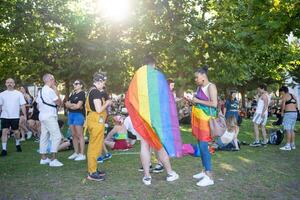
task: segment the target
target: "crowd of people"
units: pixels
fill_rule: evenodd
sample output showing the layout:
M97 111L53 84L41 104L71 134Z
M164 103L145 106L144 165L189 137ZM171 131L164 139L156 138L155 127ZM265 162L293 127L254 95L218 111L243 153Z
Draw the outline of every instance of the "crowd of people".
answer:
M74 152L67 158L76 161L87 161L88 180L101 181L105 179L105 172L98 169L97 163L113 157L109 150L129 150L138 139L141 145L140 154L141 162L144 175L142 180L145 185L150 185L152 178L150 174L152 168L151 161L151 152L155 152L159 162L155 169L158 173L166 170L167 174L166 181L176 181L180 176L173 170L169 157L179 157L183 155L176 144L182 144L179 129L179 123L191 124L193 134L197 141L202 163L204 169L192 177L198 179L197 186L204 186L213 185L212 167L210 146L221 149L230 144L236 152L240 149L238 141L239 127L241 123L241 114L240 105L235 92L231 93L228 99L224 101L218 99L217 86L209 81L208 68L204 66L195 72L195 81L197 88L195 95L188 95L181 99L177 98L174 89L174 80L166 80L156 68L155 61L152 56L146 56L144 66L139 69L133 79L125 96L115 101L111 100L105 89L107 78L103 73L97 73L92 77L93 85L85 91L83 82L77 79L73 83L74 90L66 101L62 101L54 76L46 73L43 77L44 86L38 92L37 96L33 98L25 86L21 86L19 90L15 90L15 81L10 77L5 82L6 90L0 93L2 139L2 149L1 156L8 156L7 141L12 132L15 138L17 152L22 152L21 142L32 137L39 143L40 164L52 167L60 167L64 164L58 160L57 154L59 150L67 149L71 146ZM258 98L254 105L247 104L246 113L251 113L254 129L254 141L249 145L255 147L268 144L266 127L271 99L267 91L266 85L262 84L257 88ZM298 111L296 97L290 93L287 87L283 86L279 90L281 97L281 106L279 114L282 118L283 126L287 136L287 143L279 149L289 151L295 149L295 134L294 130ZM225 115L226 123L226 129L222 135L216 138L211 137L209 121L212 117L217 117L219 112ZM66 140L61 133L58 116L58 110L59 106L65 106L68 112L68 124L71 134L70 140ZM151 82L139 77L149 77L156 73L161 85L152 85L156 91L146 85ZM151 96L160 95L157 100L152 98L141 99L140 94L145 95L151 91ZM109 114L113 115L113 127L109 128L106 126ZM87 151L85 154L85 133L89 134ZM162 129L171 129L170 135L166 135ZM166 99L160 103L164 106L160 108L158 104L159 99ZM262 135L262 140L260 140L260 128ZM157 77L152 76L153 81ZM168 85L167 89L164 85Z

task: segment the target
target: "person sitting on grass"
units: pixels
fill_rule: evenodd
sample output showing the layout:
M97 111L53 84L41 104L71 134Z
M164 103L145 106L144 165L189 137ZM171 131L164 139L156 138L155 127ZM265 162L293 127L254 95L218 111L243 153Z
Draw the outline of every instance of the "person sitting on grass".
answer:
M218 137L217 141L217 145L218 149L223 150L221 149L227 146L227 145L231 143L233 144L235 148L234 150L238 151L239 149L238 141L237 136L238 138L239 129L236 118L233 114L226 119L226 125L227 127L225 132L222 136Z
M132 147L129 142L127 130L123 123L124 121L123 117L119 115L117 115L113 117L114 125L113 129L109 132L104 141L105 146L104 144L103 150L105 154L104 156L100 156L97 160L98 162L102 162L107 159L111 158L111 154L108 151L106 147L107 146L112 150L127 150Z

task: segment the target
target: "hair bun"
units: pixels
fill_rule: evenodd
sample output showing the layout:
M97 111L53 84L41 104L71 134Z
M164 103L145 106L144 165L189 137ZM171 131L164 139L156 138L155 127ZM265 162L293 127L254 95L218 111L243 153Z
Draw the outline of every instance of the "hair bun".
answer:
M209 66L207 65L205 65L203 66L196 71L201 74L206 74L207 76Z
M209 68L209 66L207 65L205 65L201 68L207 72Z

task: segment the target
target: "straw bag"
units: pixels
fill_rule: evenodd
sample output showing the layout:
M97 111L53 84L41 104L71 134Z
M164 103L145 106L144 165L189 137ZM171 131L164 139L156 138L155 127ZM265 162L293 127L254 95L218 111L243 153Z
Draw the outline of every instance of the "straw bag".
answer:
M210 108L210 114L211 118L209 119L210 133L212 138L219 137L223 135L225 133L226 129L226 121L224 115L220 112L219 112L217 117L216 118L212 117L211 106ZM210 101L210 96L209 99Z

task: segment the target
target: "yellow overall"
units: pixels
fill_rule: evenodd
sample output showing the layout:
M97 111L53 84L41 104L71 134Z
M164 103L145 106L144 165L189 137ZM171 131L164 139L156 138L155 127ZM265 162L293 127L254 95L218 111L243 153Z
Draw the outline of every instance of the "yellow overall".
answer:
M87 129L89 133L89 143L87 152L88 170L89 173L93 173L97 171L97 159L101 153L103 145L104 139L105 122L107 117L107 113L106 110L101 113L97 113L96 111L92 111L89 102L89 96L88 94L86 101L85 107L87 115L86 119L86 123ZM105 101L105 100L101 99L101 100L104 105Z

